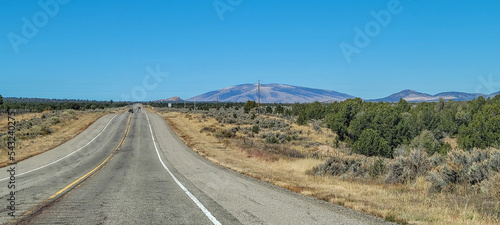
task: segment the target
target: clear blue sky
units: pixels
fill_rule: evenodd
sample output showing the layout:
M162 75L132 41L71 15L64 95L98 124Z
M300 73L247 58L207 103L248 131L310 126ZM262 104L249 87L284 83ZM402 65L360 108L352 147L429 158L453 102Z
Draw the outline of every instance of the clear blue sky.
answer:
M50 3L47 11L35 1L1 0L0 6L0 95L17 97L70 98L104 100L117 100L137 98L151 100L176 96L187 98L209 91L243 83L280 83L339 91L367 99L378 98L406 89L434 94L445 91L454 91L491 93L500 90L500 2L496 0L479 1L445 0L440 1L404 0L398 2L393 0L325 1L293 1L219 0L219 14L211 0L195 1L176 0L116 1L71 1L41 0ZM356 26L366 33L365 26L371 27L369 43L364 39L356 46ZM358 53L353 53L348 62L340 47L341 42L358 48ZM371 11L378 13L382 10L390 13L391 19L381 16L385 27L372 16ZM148 71L148 67L156 70L158 65L160 71L169 75L156 80ZM36 27L37 31L29 30L30 26Z

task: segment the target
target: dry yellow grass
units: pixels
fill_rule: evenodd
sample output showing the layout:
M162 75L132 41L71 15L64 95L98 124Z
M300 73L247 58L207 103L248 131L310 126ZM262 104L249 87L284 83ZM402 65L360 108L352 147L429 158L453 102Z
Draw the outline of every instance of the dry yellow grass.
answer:
M17 162L42 153L52 149L68 141L80 133L102 116L107 113L102 112L76 112L78 120L71 120L51 126L53 133L45 136L40 136L32 139L20 140L16 140L16 160ZM31 113L14 116L16 121L27 120L34 117L41 117L43 113ZM0 149L0 167L6 166L10 161L8 158L7 149ZM7 117L3 116L0 120L0 132L6 132L8 126Z
M457 140L456 138L446 137L444 140L444 142L450 144L451 148L454 149L458 147Z
M267 161L256 157L252 157L246 152L233 145L228 141L220 140L205 132L199 132L203 127L219 125L216 120L210 118L204 119L199 114L187 114L176 112L165 112L161 114L186 144L201 155L218 164L244 174L288 189L304 195L310 196L393 221L411 224L498 224L497 220L483 216L473 208L457 206L450 203L450 194L428 194L429 184L421 176L414 184L398 185L389 185L361 180L343 179L339 177L313 176L308 173L315 165L325 162L317 159L280 159L276 161ZM304 126L298 128L306 131L313 128Z

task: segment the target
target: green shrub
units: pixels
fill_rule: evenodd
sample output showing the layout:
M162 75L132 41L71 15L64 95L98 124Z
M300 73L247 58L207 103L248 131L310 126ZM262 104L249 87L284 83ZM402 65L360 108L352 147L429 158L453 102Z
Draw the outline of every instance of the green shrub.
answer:
M215 132L215 136L219 138L232 138L236 136L235 132L234 132L230 129L226 129L222 130L218 130Z
M371 177L376 177L385 173L386 168L383 159L378 159L377 158L370 168L369 173Z
M296 123L299 125L306 125L307 123L307 121L306 116L304 112L301 112L298 116L296 120Z
M429 161L431 165L431 168L434 168L442 164L443 162L443 158L442 158L443 156L439 154L435 154L430 157L429 156Z
M285 109L285 108L280 105L277 105L275 108L274 113L277 114L283 114Z
M200 133L207 132L213 133L217 130L213 127L203 127L200 131Z
M444 189L448 184L440 173L439 171L433 171L429 173L429 174L426 178L427 181L431 183L431 185L429 189L429 192L434 193L443 191Z
M500 172L500 151L492 151L490 155L490 158L488 162L489 164L489 168L494 171L496 172Z
M361 164L360 160L356 160L356 158L352 157L343 157L345 158L337 157L332 157L328 159L327 159L325 163L317 166L312 170L314 170L316 175L330 175L335 176L342 175L348 171L350 167L360 168Z
M271 114L272 114L273 111L271 106L267 106L266 109L266 113Z
M327 159L325 163L314 167L313 171L315 175L329 175L334 176L353 177L364 178L375 177L384 173L385 171L385 163L383 159L379 158L362 156L363 155L350 155L348 156L335 156Z
M251 109L258 107L258 104L254 101L247 101L244 106L243 109L244 107L244 112L247 113L249 113Z
M265 140L266 143L274 144L279 143L279 142L275 135L268 135Z
M492 173L496 173L498 169L500 153L496 151L482 150L475 149L471 152L467 152L459 150L454 150L448 153L442 165L438 166L431 172L427 178L427 180L431 182L431 191L437 192L442 191L453 191L456 185L477 185L486 180L490 177Z
M70 119L78 119L78 118L75 111L71 109L67 109L69 110L66 110L62 113L61 114L62 117Z
M33 126L26 131L25 130L25 134L29 135L30 136L44 136L53 133L53 131L50 127L49 125L44 123L45 124L35 125Z
M429 155L433 155L435 153L440 151L441 147L441 145L438 140L436 140L432 132L427 130L425 130L421 132L421 134L413 139L410 145L411 148L421 149L426 151Z
M252 128L252 132L256 134L258 134L260 130L260 127L256 125L255 124Z
M61 122L61 119L59 117L55 116L50 118L50 123L53 124L57 124Z
M489 175L488 168L486 164L481 162L474 162L468 169L467 173L468 181L471 185L474 185L479 183L486 179Z
M49 125L42 125L41 128L41 135L47 135L53 133L53 131L50 127Z
M375 130L371 129L365 129L361 134L360 138L354 144L352 148L355 153L362 154L368 156L376 156L391 157L392 155L391 149L385 140L381 137L379 135Z
M389 171L386 177L386 183L405 183L414 181L418 176L426 175L429 170L431 165L425 152L421 150L413 149L407 157L397 157L394 161L389 167Z
M64 114L72 115L76 115L76 114L75 110L71 109L68 109L64 111L63 114L66 113Z
M388 170L389 172L386 177L386 182L389 183L404 183L409 180L410 180L410 173L407 166L408 165L406 160L402 157L397 157L394 162L390 165Z
M481 189L489 196L493 197L497 202L500 201L500 173L496 173L496 174L485 181L481 184Z

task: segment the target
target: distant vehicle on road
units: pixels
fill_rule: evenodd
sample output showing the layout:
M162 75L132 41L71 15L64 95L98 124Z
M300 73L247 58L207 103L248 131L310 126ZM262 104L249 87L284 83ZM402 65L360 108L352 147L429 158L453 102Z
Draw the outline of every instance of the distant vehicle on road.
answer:
M133 113L133 109L129 109L128 111L129 113Z

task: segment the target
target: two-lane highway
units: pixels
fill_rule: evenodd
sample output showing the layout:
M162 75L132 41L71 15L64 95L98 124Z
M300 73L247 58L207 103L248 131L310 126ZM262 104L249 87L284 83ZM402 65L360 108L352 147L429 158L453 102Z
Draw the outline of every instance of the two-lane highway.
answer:
M30 223L44 224L63 223L68 222L82 224L211 224L210 220L204 213L176 183L169 173L165 170L157 156L156 150L153 143L146 114L142 113L132 113L130 128L124 143L118 152L106 166L82 185L76 188L57 202L30 219ZM239 223L236 219L219 207L217 216L223 224L234 224ZM199 194L196 198L208 198Z
M75 151L75 147L87 145L71 155L55 163L19 177L19 214L35 209L22 223L47 224L289 224L382 224L382 220L294 193L247 177L216 165L203 158L184 145L172 131L161 117L155 114L147 114L140 110L135 112L103 117L73 140L53 150L20 163L18 167L27 171L41 167L62 158ZM50 197L99 166L110 155L108 162L75 187L71 187L44 207L39 207ZM6 202L7 189L1 191L2 201ZM9 219L5 212L1 218L4 223Z
M34 208L74 181L78 178L89 172L89 168L94 168L106 158L118 144L124 133L128 117L125 113L120 115L110 115L103 117L75 138L52 150L28 159L21 162L16 165L16 187L14 190L6 188L9 180L6 172L0 174L1 177L0 182L4 184L4 188L0 188L0 202L7 204L10 191L15 191L16 203L16 207L15 218L8 216L6 207L1 207L0 222L5 223L10 220L19 218L22 214Z

